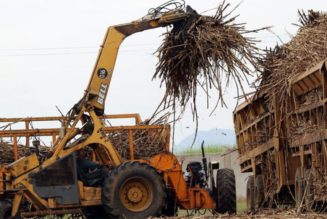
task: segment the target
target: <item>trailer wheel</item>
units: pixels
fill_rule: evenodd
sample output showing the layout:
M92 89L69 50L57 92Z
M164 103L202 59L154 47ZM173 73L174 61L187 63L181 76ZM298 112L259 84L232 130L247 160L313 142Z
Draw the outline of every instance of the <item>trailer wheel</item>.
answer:
M0 203L0 219L9 219L11 216L11 206L10 202L9 202L5 200L1 200Z
M111 171L104 181L102 192L102 200L104 208L110 218L128 218L130 219L147 218L151 216L159 216L165 204L165 198L166 198L164 186L161 177L155 170L155 169L144 163L136 162L126 162Z
M301 169L299 166L296 170L295 177L295 196L296 208L300 208L301 206L304 194L303 181L301 177Z
M255 179L254 188L255 188L254 192L255 196L255 205L256 209L259 209L263 207L264 203L265 196L264 192L264 176L262 175L258 175Z
M236 197L235 178L234 171L230 169L219 169L217 172L216 183L217 187L216 188L216 212L221 213L223 213L222 214L227 212L231 214L236 213Z
M307 169L305 172L305 192L304 196L305 202L305 206L307 210L312 210L314 207L314 193L313 180L313 176L311 172L311 169Z
M255 193L254 182L254 175L253 177L252 175L248 177L247 184L246 196L247 200L246 203L247 201L247 210L250 211L254 211L255 209L255 196L254 191Z

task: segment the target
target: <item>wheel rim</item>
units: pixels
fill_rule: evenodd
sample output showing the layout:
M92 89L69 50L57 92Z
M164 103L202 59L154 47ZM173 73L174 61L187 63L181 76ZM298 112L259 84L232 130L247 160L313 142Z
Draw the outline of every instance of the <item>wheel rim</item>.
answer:
M121 187L120 192L120 200L124 207L130 211L135 212L140 212L145 210L151 205L153 198L153 191L147 180L146 180L142 178L131 178L127 180L126 180Z

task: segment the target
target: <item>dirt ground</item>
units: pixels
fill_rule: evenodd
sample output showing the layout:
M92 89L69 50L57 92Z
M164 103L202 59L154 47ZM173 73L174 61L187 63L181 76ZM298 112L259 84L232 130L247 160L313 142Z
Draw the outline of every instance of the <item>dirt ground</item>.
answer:
M277 210L268 209L260 211L253 214L248 214L244 213L235 215L219 215L211 216L213 215L208 215L188 216L172 217L168 219L221 219L273 219L323 219L327 218L327 214L307 213L298 213L297 214L295 210Z

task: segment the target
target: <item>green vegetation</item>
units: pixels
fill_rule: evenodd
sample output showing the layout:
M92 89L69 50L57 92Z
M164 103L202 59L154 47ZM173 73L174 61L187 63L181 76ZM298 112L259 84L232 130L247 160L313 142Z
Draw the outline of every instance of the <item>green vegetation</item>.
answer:
M200 216L198 217L205 216L211 216L212 214L210 210L200 210L200 214L199 212L195 213L190 210L189 211L185 210L178 209L178 216L180 217L184 217L189 215L190 213L193 216ZM244 199L240 199L238 200L237 201L237 214L240 214L246 211L246 200Z
M199 217L207 216L211 216L213 215L211 210L207 210L203 209L199 211L196 212L191 210L185 210L179 209L178 212L178 217L186 217L190 216L194 217L198 216Z
M240 214L246 211L247 210L246 199L238 199L237 202L237 213Z
M206 155L207 154L222 154L226 152L227 150L233 148L229 145L209 145L204 147ZM189 147L183 150L179 151L176 152L177 155L183 155L187 156L192 155L201 155L201 148L197 147L198 148L193 148Z

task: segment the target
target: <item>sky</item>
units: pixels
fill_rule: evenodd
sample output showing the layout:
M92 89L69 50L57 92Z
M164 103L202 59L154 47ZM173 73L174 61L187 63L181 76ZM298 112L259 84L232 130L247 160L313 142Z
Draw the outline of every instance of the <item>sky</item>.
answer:
M132 21L146 15L148 10L165 2L161 0L123 0L119 1L99 0L0 0L0 89L1 103L0 117L59 116L56 105L65 113L81 98L91 75L97 56L98 51L108 26ZM158 59L154 53L161 43L164 27L135 34L127 38L121 46L106 102L106 114L127 113L140 113L143 119L151 116L163 96L164 89L160 88L160 82L151 80ZM278 42L287 42L297 29L292 23L297 23L297 9L326 10L327 4L326 0L318 0L314 1L304 0L243 0L234 13L240 15L237 21L247 23L246 27L250 29L271 26L274 33L264 31L254 36L260 41L259 46L263 48L273 46ZM228 108L218 108L213 115L209 116L211 109L207 109L205 96L200 94L198 103L199 113L199 130L206 130L214 128L233 129L232 113L236 103L236 91L234 87L230 87L225 96ZM194 131L194 124L191 113L187 112L181 121L176 124L176 143ZM206 14L213 14L214 10L221 1L213 0L186 0L187 4L191 6L200 13L209 10ZM229 0L235 7L240 1Z

